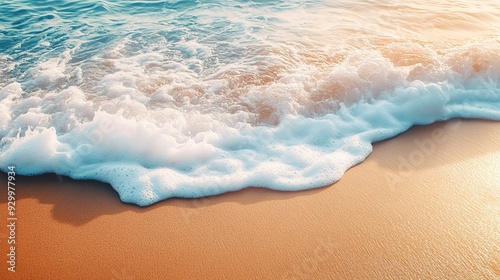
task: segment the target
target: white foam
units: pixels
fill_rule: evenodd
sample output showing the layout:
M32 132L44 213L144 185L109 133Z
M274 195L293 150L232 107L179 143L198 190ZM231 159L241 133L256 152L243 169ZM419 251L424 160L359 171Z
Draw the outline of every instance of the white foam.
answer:
M263 186L281 190L295 190L326 185L339 179L345 170L363 160L371 151L371 143L397 135L414 124L425 124L454 117L476 117L500 119L500 105L499 90L490 91L481 88L465 89L463 85L425 83L413 81L408 87L381 94L378 98L342 106L335 113L313 118L286 113L278 126L243 126L238 129L228 126L222 121L199 116L200 120L211 125L193 135L183 135L187 126L197 125L198 121L190 122L189 117L198 118L173 111L177 120L162 126L155 125L155 119L147 120L142 115L142 120L126 118L119 113L111 114L99 110L92 119L59 136L55 129L39 127L33 131L28 129L23 137L16 138L11 144L2 146L1 165L16 164L19 174L35 174L54 172L80 179L95 179L111 183L124 201L145 205L170 197L196 197L236 190L248 186ZM12 128L28 124L34 127L36 122L40 122L40 114L26 112L9 124Z
M324 186L339 180L347 169L364 160L372 150L372 143L395 136L416 124L425 124L457 117L500 119L500 47L497 39L481 38L473 42L444 46L410 40L385 26L372 31L349 22L352 18L345 14L346 26L334 21L315 29L310 10L299 9L283 12L251 6L250 12L262 12L262 17L244 16L241 11L215 18L233 23L225 29L231 36L227 35L206 17L214 17L210 12L192 11L206 24L214 24L214 33L194 39L187 35L178 40L155 36L153 41L142 45L144 39L129 35L99 53L73 63L73 58L82 44L63 51L55 57L43 59L26 71L24 80L0 80L0 169L14 164L19 174L31 175L52 172L78 179L92 179L108 182L116 189L123 201L145 206L170 197L199 197L218 194L251 186L258 186L281 190L297 190ZM349 28L365 33L343 38ZM329 34L333 27L338 28L339 34ZM255 28L260 24L266 25L269 29ZM332 14L321 14L325 21ZM145 26L155 21L148 19ZM303 25L296 18L304 19ZM402 34L413 34L407 30Z

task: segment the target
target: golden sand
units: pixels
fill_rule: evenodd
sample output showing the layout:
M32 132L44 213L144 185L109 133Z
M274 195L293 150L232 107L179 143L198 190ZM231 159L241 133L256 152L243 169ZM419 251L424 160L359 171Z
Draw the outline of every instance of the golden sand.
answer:
M417 127L402 135L375 145L373 154L364 162L348 171L340 182L325 188L296 192L280 192L255 188L203 199L171 199L146 208L121 203L110 185L91 181L75 181L50 174L37 177L17 177L16 273L7 272L7 233L5 225L1 231L0 247L2 262L0 279L411 279L500 279L500 123L486 121L454 121L423 127ZM6 223L7 214L6 191L0 199L0 218ZM6 186L6 176L2 173L0 180Z

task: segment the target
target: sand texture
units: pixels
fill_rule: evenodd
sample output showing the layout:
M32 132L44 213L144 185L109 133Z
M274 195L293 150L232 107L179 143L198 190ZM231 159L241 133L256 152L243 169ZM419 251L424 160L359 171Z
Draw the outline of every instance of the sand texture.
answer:
M2 226L0 243L1 261L0 279L419 279L500 279L500 123L480 120L468 121L454 120L425 127L415 127L405 134L376 144L373 152L366 161L349 170L339 183L323 188L297 192L280 192L257 188L201 199L172 199L144 208L122 203L110 185L91 181L76 181L51 174L34 177L16 176L16 273L7 272L7 226ZM0 196L0 219L7 225L6 175L1 173L0 182L5 186Z

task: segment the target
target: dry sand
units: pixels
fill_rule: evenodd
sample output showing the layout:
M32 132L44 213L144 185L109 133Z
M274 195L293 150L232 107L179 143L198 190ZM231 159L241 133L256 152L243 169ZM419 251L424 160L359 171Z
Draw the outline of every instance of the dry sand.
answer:
M401 136L376 144L372 155L364 162L348 171L340 182L326 188L297 192L280 192L255 188L203 199L171 199L146 208L121 203L115 191L107 184L89 181L75 181L50 174L37 177L17 177L16 273L7 272L7 229L2 225L0 245L1 263L0 279L409 279L500 279L500 123L487 121L454 121L423 127L416 127ZM6 194L4 190L0 201L0 219L7 225ZM6 186L6 176L2 173L0 180Z

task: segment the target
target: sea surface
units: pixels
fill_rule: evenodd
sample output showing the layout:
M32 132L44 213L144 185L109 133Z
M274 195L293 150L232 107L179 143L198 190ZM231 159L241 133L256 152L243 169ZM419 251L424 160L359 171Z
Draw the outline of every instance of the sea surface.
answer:
M324 186L339 180L347 169L364 160L372 150L372 143L398 135L414 125L422 125L454 118L479 118L500 120L500 2L496 0L380 1L342 0L295 1L232 0L222 1L83 1L53 0L43 1L3 0L0 10L0 170L7 171L12 164L18 174L29 175L55 173L78 179L93 179L110 183L123 201L145 206L172 197L203 197L255 186L283 190L299 190Z

